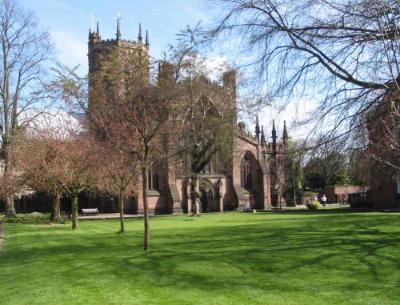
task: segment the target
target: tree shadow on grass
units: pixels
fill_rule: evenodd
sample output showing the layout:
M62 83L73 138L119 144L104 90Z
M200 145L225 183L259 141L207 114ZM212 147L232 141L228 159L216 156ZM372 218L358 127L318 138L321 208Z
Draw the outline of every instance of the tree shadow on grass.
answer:
M353 221L342 221L335 219L345 227L338 230L321 230L321 223L317 221L311 221L301 228L280 228L264 226L234 226L196 230L190 230L183 234L175 235L172 240L169 234L160 235L153 243L153 250L147 254L138 253L125 258L121 261L110 261L119 276L129 278L133 275L128 271L134 271L140 274L145 274L159 284L163 283L167 286L174 282L170 279L180 280L184 286L215 290L221 285L228 283L234 289L246 286L262 289L270 288L271 281L261 281L267 275L278 277L282 274L289 274L296 270L311 268L322 273L343 271L343 273L356 272L360 265L366 268L364 274L369 280L378 282L385 279L385 275L379 269L382 263L389 264L397 271L400 267L400 263L394 259L378 252L387 248L396 248L400 241L399 234L383 232L373 227L382 226L383 218L373 222L362 218L354 225ZM329 221L325 225L335 225Z
M18 258L18 264L31 264L32 262L50 266L62 263L63 276L73 279L90 273L90 277L106 279L111 274L124 281L159 287L176 286L184 289L193 288L214 291L228 288L234 290L244 288L265 290L282 289L278 284L286 282L291 284L291 289L301 289L298 283L291 283L300 276L306 281L326 281L337 287L346 290L358 288L361 292L370 289L370 283L387 283L388 279L385 269L400 270L400 262L395 258L399 256L400 231L397 226L400 215L382 214L372 218L362 214L337 214L323 212L328 216L307 218L297 217L284 220L253 217L250 224L233 224L221 226L197 227L184 221L184 227L176 227L172 231L160 229L152 231L152 240L150 253L142 252L142 236L139 231L118 235L113 232L102 233L89 231L61 236L30 235L17 240L21 247L5 253L0 264L16 264ZM354 283L353 288L348 288L349 282ZM31 242L31 246L22 246L27 242Z

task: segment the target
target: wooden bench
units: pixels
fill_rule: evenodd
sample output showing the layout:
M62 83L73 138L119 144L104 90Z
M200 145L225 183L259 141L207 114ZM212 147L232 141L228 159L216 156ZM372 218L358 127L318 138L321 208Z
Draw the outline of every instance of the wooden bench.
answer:
M82 209L82 212L83 216L86 216L87 214L92 215L94 214L97 215L99 214L99 212L97 208L93 208L89 209Z

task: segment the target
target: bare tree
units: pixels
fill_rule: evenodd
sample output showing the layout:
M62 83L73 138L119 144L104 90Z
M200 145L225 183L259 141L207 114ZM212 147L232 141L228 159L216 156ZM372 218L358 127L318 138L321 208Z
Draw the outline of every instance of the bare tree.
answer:
M398 97L399 87L399 41L400 3L395 0L352 0L348 1L334 0L304 0L294 1L272 0L214 0L222 14L215 27L207 33L213 39L231 35L231 41L239 52L247 54L250 59L246 64L256 71L255 75L271 97L286 97L286 102L299 95L315 97L319 100L316 111L312 117L315 126L323 129L325 136L321 144L339 136L350 135L354 130L365 127L365 121L359 120L390 94L394 93Z
M51 58L53 49L48 33L39 29L35 17L32 12L27 11L20 7L17 1L11 0L0 0L0 39L1 45L0 58L0 100L1 150L4 163L4 184L8 184L7 180L13 170L14 139L23 127L43 110L45 99L47 95L44 84L46 65ZM9 193L6 198L6 217L15 216L14 199L14 193Z
M194 212L194 204L198 195L198 175L205 170L224 172L231 161L235 123L236 107L236 72L232 70L220 75L218 79L210 80L205 63L205 59L197 49L192 39L192 31L180 32L180 41L176 47L171 48L169 63L166 67L172 75L168 77L175 82L180 93L174 114L177 128L176 133L180 140L178 144L179 154L183 161L181 174L189 181L189 192L188 213Z
M121 49L116 49L104 56L101 66L91 77L90 100L88 113L91 127L98 135L102 139L107 142L124 155L131 155L140 172L141 197L143 203L144 221L144 250L148 250L150 237L149 222L149 212L147 194L148 190L147 177L154 164L166 158L167 151L165 142L175 127L169 122L173 103L176 97L173 82L166 86L157 86L150 78L148 62L138 59L135 54L130 54Z
M79 210L78 205L78 197L80 193L91 186L96 185L95 180L96 176L93 172L92 162L90 158L91 152L91 143L85 136L78 136L69 138L64 141L60 142L60 151L63 155L64 159L64 166L63 183L65 186L65 193L71 198L72 230L79 228L78 219Z
M96 172L97 181L96 186L101 190L111 194L118 198L118 207L120 215L120 231L121 233L125 232L124 215L124 198L133 192L138 174L137 169L138 166L137 161L133 155L125 151L123 140L124 139L119 136L124 134L124 130L116 130L115 137L112 141L97 138L92 141L92 146L90 155L92 160L91 164L92 170ZM115 123L113 127L114 129L121 125L117 122L113 120L110 124Z

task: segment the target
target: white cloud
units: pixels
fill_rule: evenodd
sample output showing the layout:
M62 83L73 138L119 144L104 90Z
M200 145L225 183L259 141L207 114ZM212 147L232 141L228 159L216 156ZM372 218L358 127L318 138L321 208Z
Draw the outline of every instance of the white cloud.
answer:
M228 71L229 67L228 61L226 57L217 55L218 56L213 56L208 58L204 61L204 65L208 75L212 80L216 80L220 78L223 72Z
M30 135L35 136L42 136L55 138L62 139L68 138L70 136L78 134L82 132L83 128L79 119L76 115L68 113L62 110L56 109L41 112L36 110L31 110L23 113L25 114L19 118L20 124L27 126L27 130Z
M258 114L259 116L260 124L264 125L264 130L268 137L272 126L272 121L275 120L276 128L279 136L281 136L283 128L284 121L286 121L289 134L293 139L305 139L312 133L315 122L303 123L314 116L317 110L318 104L314 101L300 99L292 102L282 109L278 104L274 104L265 108Z
M196 54L195 56L191 55L187 55L184 59L188 63L190 64L190 68L186 71L181 71L183 72L182 76L185 77L187 76L185 72L189 73L189 74L194 72L197 73L202 73L208 77L211 81L217 81L221 79L222 74L228 70L229 66L228 62L226 58L222 56L217 56L205 57L201 55Z

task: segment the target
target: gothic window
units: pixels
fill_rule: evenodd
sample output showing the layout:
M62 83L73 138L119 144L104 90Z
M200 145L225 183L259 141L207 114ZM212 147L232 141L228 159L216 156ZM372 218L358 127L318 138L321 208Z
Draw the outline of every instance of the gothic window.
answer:
M159 190L159 178L157 173L151 169L148 171L147 180L147 186L149 190Z
M251 187L251 159L246 156L242 159L241 166L241 186L246 189L250 189Z
M213 169L212 165L212 161L211 159L208 163L208 164L205 165L201 172L203 174L210 174L214 172Z
M217 163L218 158L218 154L215 154L204 167L201 172L203 174L213 174L217 173L218 163Z

